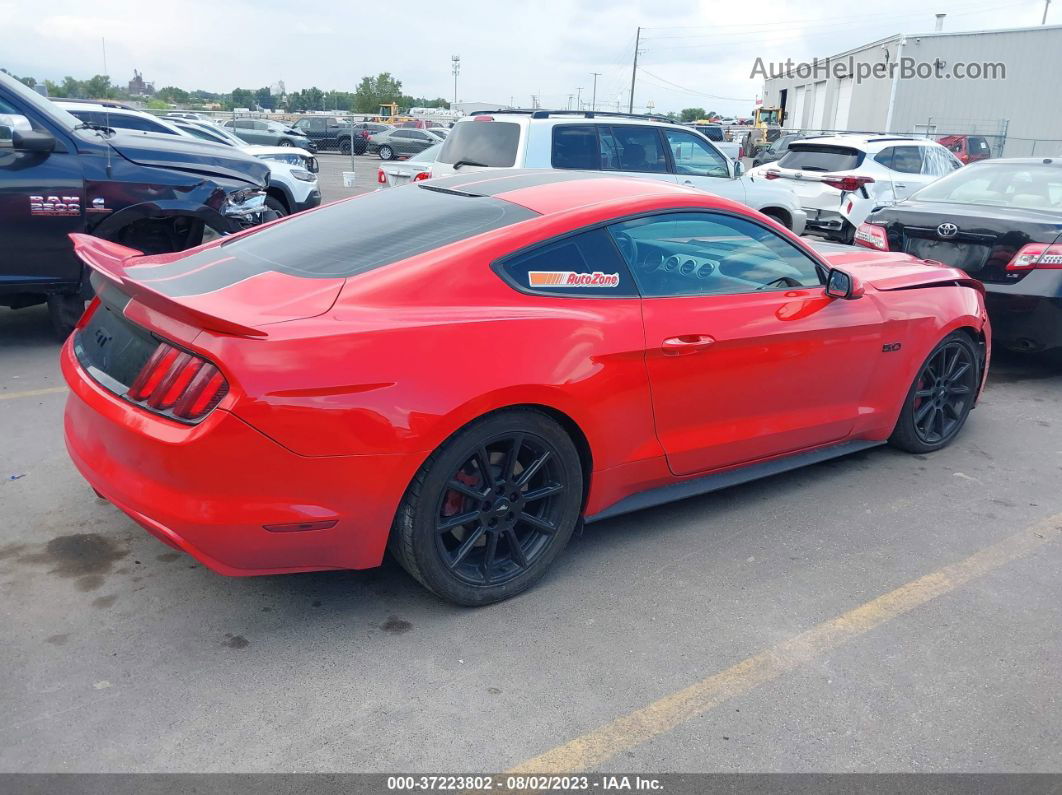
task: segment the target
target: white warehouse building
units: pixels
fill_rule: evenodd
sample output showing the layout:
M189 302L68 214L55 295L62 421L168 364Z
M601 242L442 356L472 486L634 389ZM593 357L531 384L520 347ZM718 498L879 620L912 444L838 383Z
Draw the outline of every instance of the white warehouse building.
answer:
M858 132L918 134L938 137L944 135L983 135L990 141L993 156L1062 155L1062 105L1054 97L1054 80L1062 78L1062 25L1028 28L957 33L899 34L805 65L764 64L766 74L763 105L783 107L785 128L819 131L846 130Z

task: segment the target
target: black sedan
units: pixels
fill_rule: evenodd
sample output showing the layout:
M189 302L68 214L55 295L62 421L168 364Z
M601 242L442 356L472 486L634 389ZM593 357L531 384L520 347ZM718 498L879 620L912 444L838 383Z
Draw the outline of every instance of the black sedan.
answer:
M1062 349L1062 158L990 159L973 163L919 190L904 202L873 212L855 233L856 244L879 250L901 251L961 268L985 284L987 305L996 343L1010 349L1034 352Z

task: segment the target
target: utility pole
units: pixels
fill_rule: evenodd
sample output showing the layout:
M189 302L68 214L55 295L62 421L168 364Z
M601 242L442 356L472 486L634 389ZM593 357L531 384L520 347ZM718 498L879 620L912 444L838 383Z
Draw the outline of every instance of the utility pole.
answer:
M582 88L577 86L577 104L576 109L582 111L581 94Z
M1045 0L1045 6L1041 25L1046 25L1046 19L1048 11L1049 6L1052 0Z
M592 72L593 80L592 106L592 110L596 110L596 90L597 78L603 73Z
M453 55L451 59L452 63L452 72L454 79L454 106L451 110L456 111L456 105L458 101L458 77L460 70L460 55Z
M629 102L629 113L633 113L633 109L636 77L640 42L640 25L637 29L632 72L631 87Z
M571 110L573 95L569 94L568 97L566 109Z

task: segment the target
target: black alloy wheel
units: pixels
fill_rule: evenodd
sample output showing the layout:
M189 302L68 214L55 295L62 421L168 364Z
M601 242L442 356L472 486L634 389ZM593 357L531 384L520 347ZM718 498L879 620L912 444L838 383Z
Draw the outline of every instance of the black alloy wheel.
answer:
M952 441L964 425L975 401L980 377L980 367L977 353L967 335L960 331L950 335L937 346L923 364L910 390L895 431L890 441L902 448L914 452L927 452L940 449Z
M565 488L555 451L545 441L518 431L493 440L474 451L454 472L440 498L436 515L436 544L446 565L461 579L473 585L489 585L503 583L529 569L542 554L558 531L561 502L556 498Z
M577 452L569 436L549 417L535 410L507 410L490 415L455 435L431 456L414 479L399 510L389 544L401 564L424 585L442 597L466 606L486 604L513 596L538 580L569 540L579 516L582 500L582 470Z

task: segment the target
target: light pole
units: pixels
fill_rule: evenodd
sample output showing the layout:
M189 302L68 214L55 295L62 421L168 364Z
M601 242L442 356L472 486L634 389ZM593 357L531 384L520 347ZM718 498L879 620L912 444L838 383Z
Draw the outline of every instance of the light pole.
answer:
M592 107L592 110L596 110L596 87L597 79L602 73L592 72L593 80Z
M454 107L452 108L452 112L456 112L456 105L458 101L458 77L460 70L460 55L454 55L451 57L452 65L452 72L454 79Z
M582 88L577 86L577 103L576 110L582 111L581 94Z

